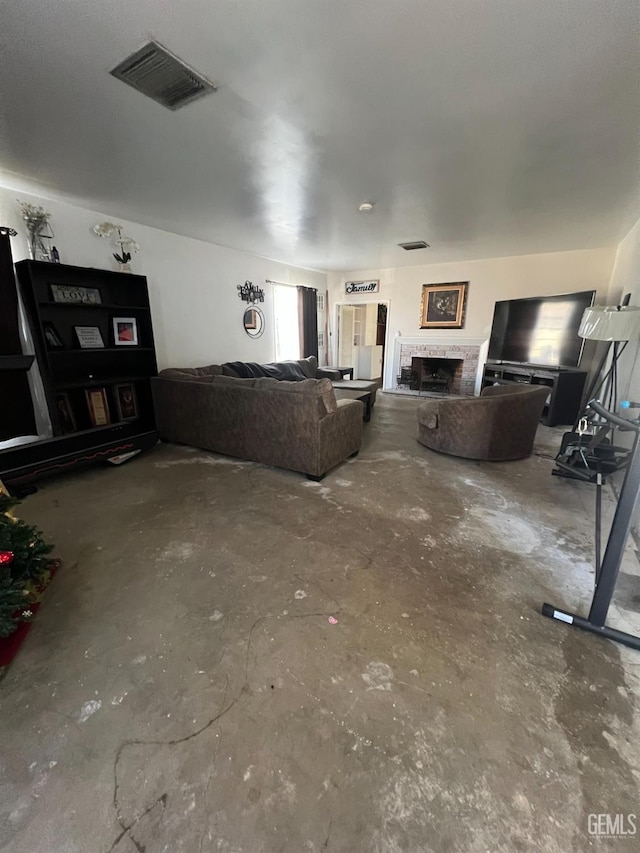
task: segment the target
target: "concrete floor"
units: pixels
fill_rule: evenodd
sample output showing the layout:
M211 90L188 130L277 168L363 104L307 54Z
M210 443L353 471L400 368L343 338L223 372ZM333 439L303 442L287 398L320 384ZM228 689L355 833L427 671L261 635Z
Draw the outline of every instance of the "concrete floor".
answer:
M539 616L542 600L584 609L591 590L592 492L590 487L549 476L558 433L540 428L539 454L517 463L478 463L437 455L414 441L415 400L380 395L360 454L316 485L299 475L184 448L163 446L120 468L98 468L48 482L21 506L21 516L42 527L65 563L19 656L0 683L0 850L15 853L161 853L317 851L417 852L638 850L637 838L596 839L589 836L589 813L640 813L637 701L640 655ZM640 590L635 553L630 550L612 623L639 631Z

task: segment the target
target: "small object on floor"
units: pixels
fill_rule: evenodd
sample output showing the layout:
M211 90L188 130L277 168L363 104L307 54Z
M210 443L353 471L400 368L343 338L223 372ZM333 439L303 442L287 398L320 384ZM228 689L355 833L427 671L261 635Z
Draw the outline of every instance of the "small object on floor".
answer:
M329 623L332 624L337 624L338 622L338 621L335 617L331 616L328 619Z
M139 449L137 449L132 451L114 456L108 458L108 462L114 465L119 465L127 461L141 452Z

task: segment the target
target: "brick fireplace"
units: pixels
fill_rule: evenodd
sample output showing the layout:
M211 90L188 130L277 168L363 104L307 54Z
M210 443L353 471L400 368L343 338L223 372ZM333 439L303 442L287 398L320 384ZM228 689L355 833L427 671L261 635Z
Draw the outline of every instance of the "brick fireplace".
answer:
M433 391L460 395L463 360L459 359L412 356L411 361L411 375L410 389L415 390Z
M395 376L412 374L412 380L415 384L417 360L426 365L428 378L428 360L444 366L449 360L454 370L446 392L463 396L474 396L479 363L479 356L482 342L472 343L468 340L463 346L447 341L436 343L424 338L413 338L395 337ZM419 375L424 377L424 371ZM429 390L423 386L422 390Z

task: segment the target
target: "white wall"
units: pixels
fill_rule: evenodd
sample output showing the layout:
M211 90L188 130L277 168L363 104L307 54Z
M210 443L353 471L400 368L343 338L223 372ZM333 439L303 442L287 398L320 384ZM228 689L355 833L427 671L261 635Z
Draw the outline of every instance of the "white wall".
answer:
M499 300L529 296L548 295L595 289L598 293L597 301L605 303L615 252L615 247L589 250L488 259L475 261L383 269L359 270L328 274L330 303L334 308L337 302L357 303L378 297L389 300L388 328L390 344L396 335L462 342L466 340L488 339L493 317L494 303ZM420 330L421 284L469 281L465 327L461 330ZM345 294L345 280L380 279L380 294ZM393 387L391 358L386 358L384 387ZM332 347L336 346L336 314L331 310Z
M619 304L625 293L631 293L630 305L640 306L640 219L617 247L607 303L611 305ZM640 401L640 368L638 364L638 356L640 352L640 341L629 343L621 357L619 365L619 398Z
M324 292L326 288L326 275L267 260L247 253L180 236L54 200L41 198L0 185L0 224L15 228L20 234L11 241L15 261L28 257L24 225L16 199L42 205L50 214L55 237L53 241L59 251L62 263L113 270L118 268L111 253L118 250L110 240L100 239L91 230L96 223L107 220L124 225L126 234L140 243L141 251L133 257L131 265L134 272L147 276L148 280L159 368L171 366L194 366L234 360L266 362L274 358L274 333L272 289L264 279L307 285ZM248 279L265 290L265 302L261 306L266 318L266 329L263 337L253 340L243 331L242 318L245 305L238 297L236 286Z

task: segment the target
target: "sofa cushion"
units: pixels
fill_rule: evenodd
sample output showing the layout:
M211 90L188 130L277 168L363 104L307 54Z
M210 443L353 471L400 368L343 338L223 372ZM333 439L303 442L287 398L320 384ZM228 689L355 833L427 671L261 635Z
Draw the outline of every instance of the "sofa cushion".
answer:
M307 375L298 361L290 360L263 365L263 366L268 373L276 379L290 381L301 381L307 378L314 378Z
M307 358L296 360L304 376L308 378L316 378L317 370L317 360L313 355Z
M160 371L159 376L163 378L191 381L211 381L220 373L216 373L215 370L220 370L220 365L212 365L207 367L189 368L168 368Z
M239 378L226 375L221 375L214 378L216 386L230 387L241 388L239 387L251 388L256 387L256 383L258 380L251 378Z
M276 380L268 378L256 379L256 388L263 388L275 390L280 393L289 393L315 397L318 401L320 417L337 411L337 403L330 380L324 380L306 379L299 381Z
M263 364L252 362L240 362L239 361L222 364L222 370L225 375L236 376L242 378L258 378L262 377L283 380L292 380L296 381L305 379L305 375L297 361L287 361Z
M254 388L260 390L270 390L280 393L291 393L308 396L316 397L321 407L318 413L322 416L336 411L337 403L331 382L327 380L304 379L299 381L278 380L268 377L245 379L223 375L215 377L216 386L235 388Z

